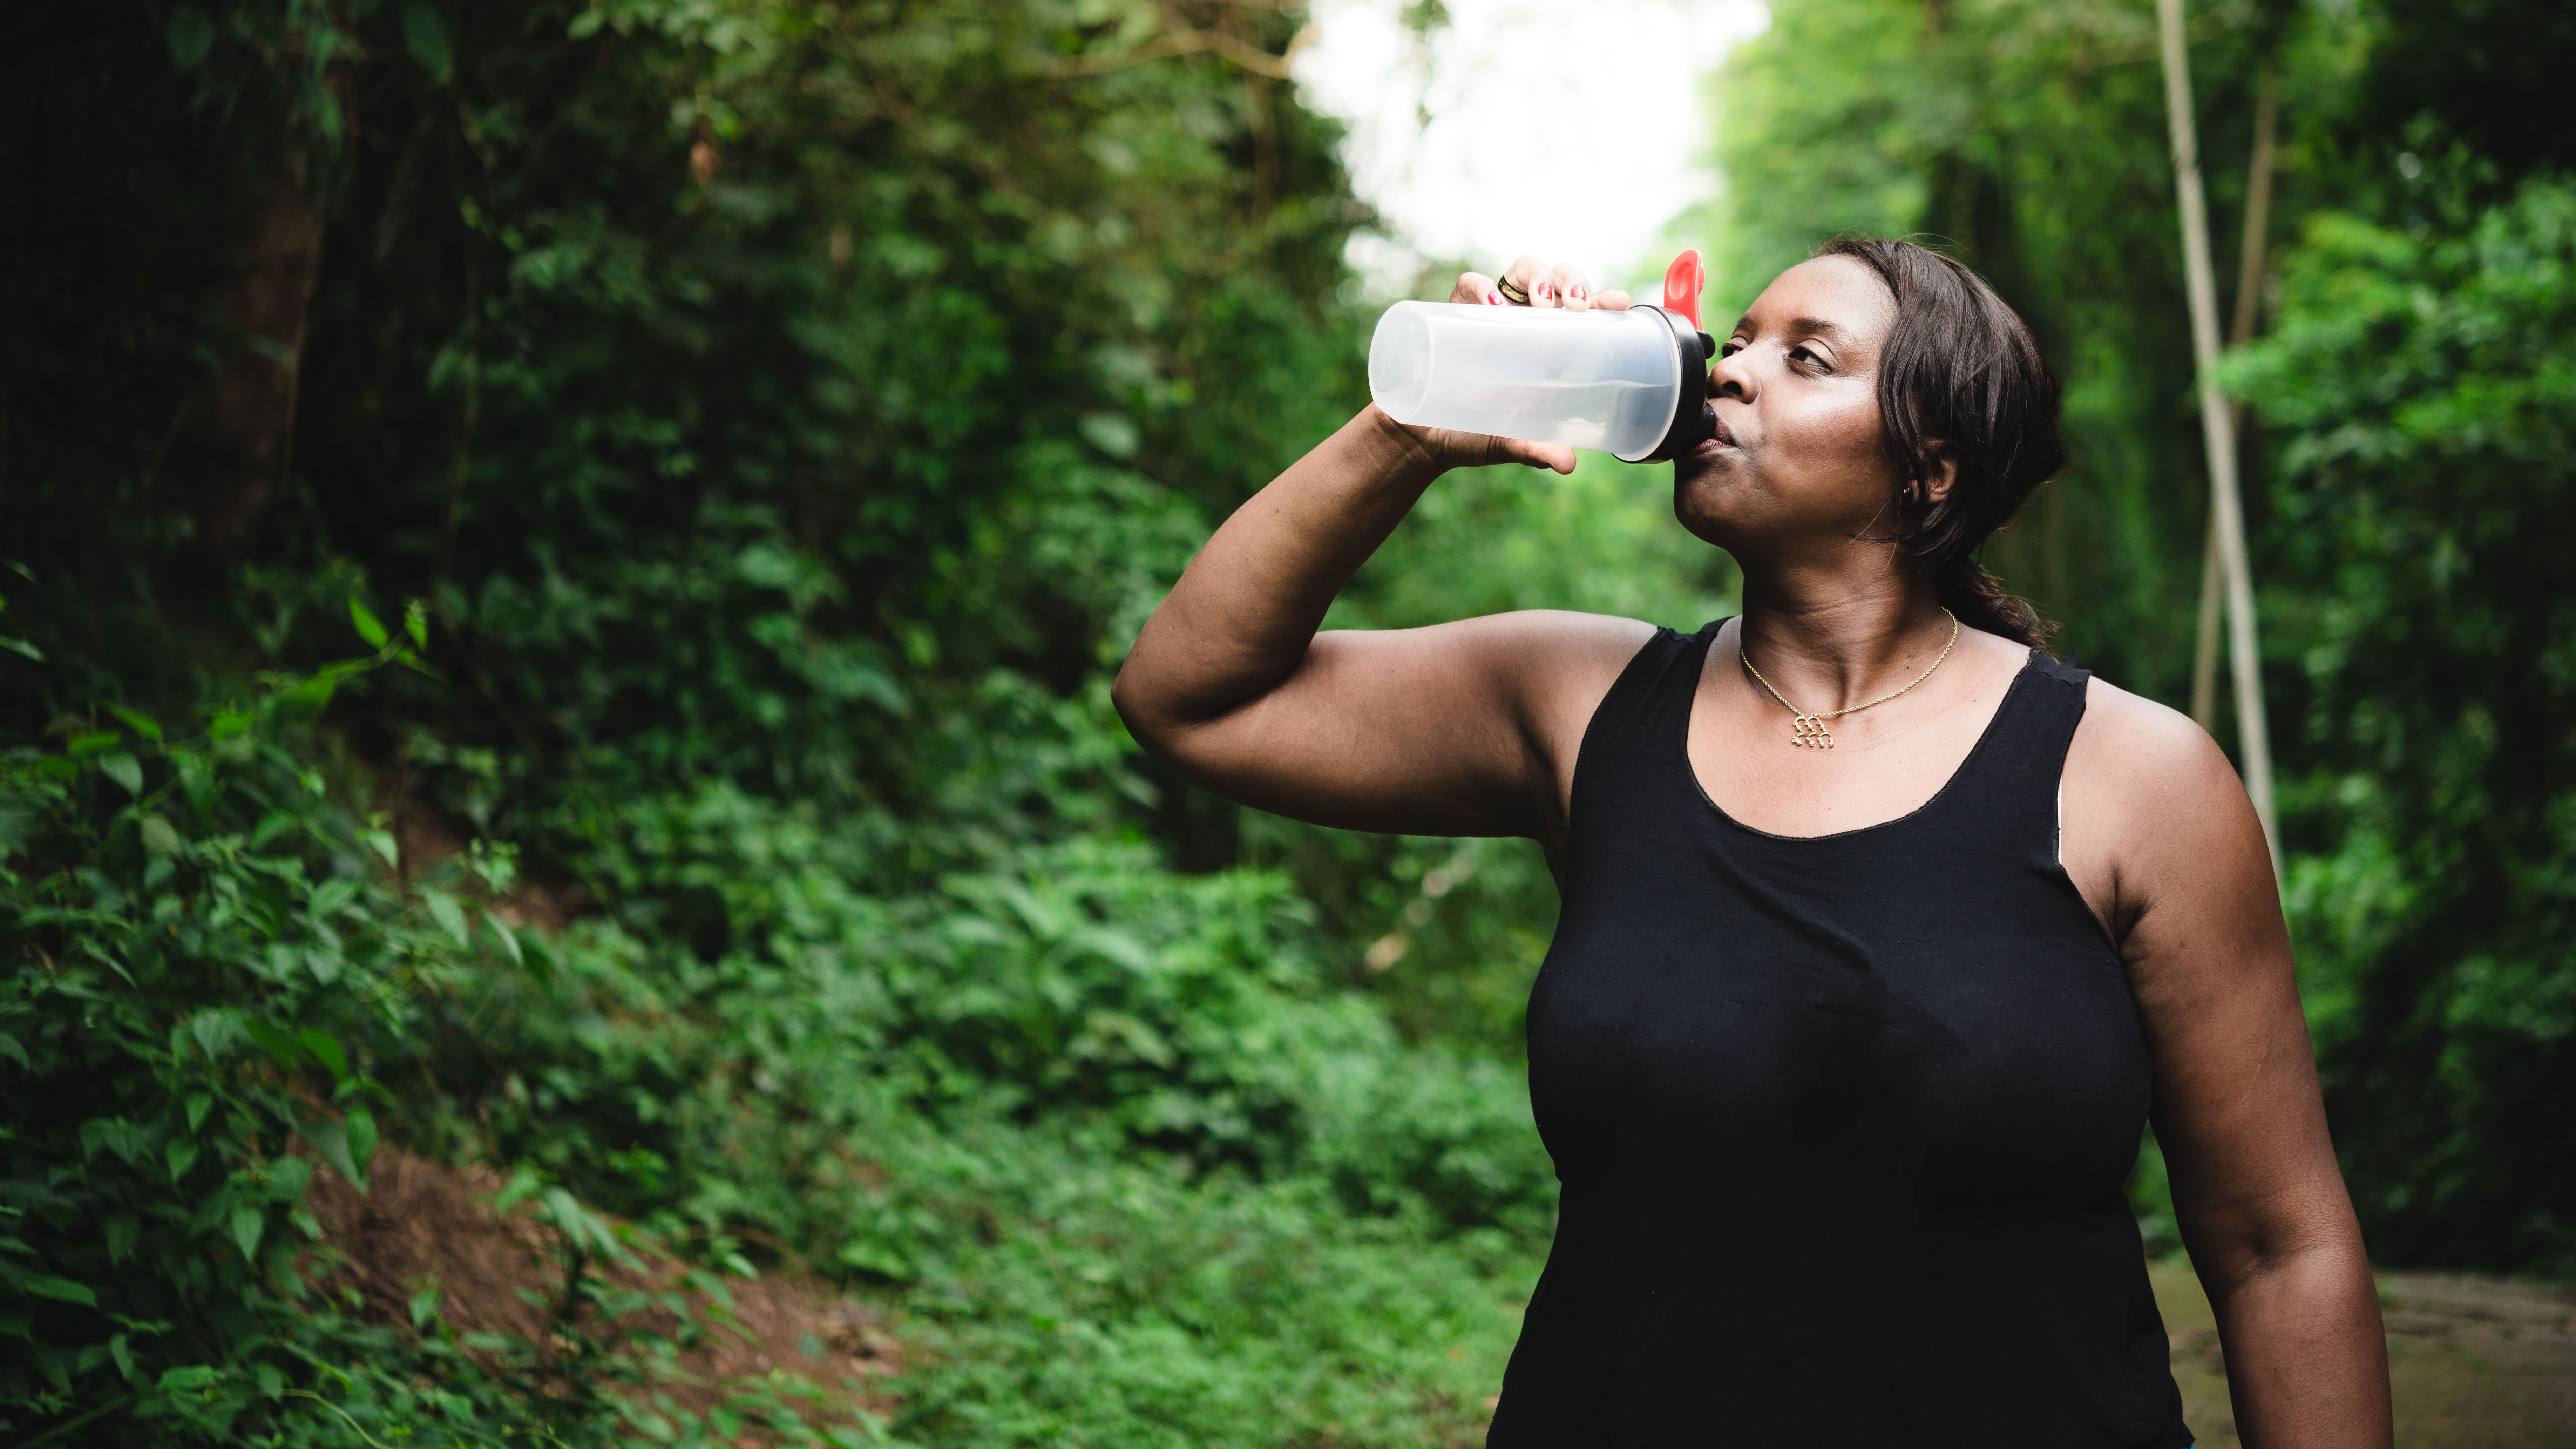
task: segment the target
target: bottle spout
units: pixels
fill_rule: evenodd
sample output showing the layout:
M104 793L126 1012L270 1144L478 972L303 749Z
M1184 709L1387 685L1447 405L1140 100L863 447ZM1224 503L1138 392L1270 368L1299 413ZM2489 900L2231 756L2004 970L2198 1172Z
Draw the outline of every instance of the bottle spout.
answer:
M1700 318L1700 296L1705 280L1706 269L1701 252L1697 248L1683 251L1670 265L1664 276L1662 308L1689 318L1693 330L1703 330Z

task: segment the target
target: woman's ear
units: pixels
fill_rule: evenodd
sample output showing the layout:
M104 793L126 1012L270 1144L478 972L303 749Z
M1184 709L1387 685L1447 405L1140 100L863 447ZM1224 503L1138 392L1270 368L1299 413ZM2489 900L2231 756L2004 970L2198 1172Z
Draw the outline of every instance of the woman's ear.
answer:
M1947 500L1957 481L1958 467L1955 451L1945 441L1933 440L1924 449L1924 469L1918 485L1924 505L1937 505Z

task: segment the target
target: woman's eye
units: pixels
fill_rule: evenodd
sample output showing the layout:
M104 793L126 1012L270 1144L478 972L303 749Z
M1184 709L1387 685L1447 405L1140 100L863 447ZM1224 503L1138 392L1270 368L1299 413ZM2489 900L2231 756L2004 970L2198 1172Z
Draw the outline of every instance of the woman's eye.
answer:
M1823 359L1806 346L1801 345L1790 349L1788 356L1793 360L1821 368L1826 366Z
M1744 343L1732 339L1720 345L1718 355L1722 358L1730 357L1743 350Z

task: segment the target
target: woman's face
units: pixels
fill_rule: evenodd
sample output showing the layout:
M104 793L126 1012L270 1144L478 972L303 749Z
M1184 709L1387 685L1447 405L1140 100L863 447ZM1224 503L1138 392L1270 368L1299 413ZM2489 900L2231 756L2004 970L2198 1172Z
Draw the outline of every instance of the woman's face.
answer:
M1879 362L1896 315L1893 300L1875 272L1854 259L1824 256L1792 268L1776 278L1722 342L1708 384L1717 419L1717 437L1675 463L1676 514L1695 535L1739 555L1794 549L1804 542L1846 543L1853 535L1888 534L1897 520L1895 497L1902 483L1884 455L1877 392Z

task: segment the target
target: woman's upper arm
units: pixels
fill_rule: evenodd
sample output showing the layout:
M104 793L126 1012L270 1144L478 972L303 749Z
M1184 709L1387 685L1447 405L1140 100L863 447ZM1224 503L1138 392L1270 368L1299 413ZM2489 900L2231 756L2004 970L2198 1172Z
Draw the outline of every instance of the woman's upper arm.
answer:
M1414 629L1319 632L1296 667L1280 683L1220 715L1158 730L1154 748L1195 784L1239 802L1322 825L1402 833L1469 835L1546 835L1560 816L1576 750L1591 712L1652 629L1638 621L1558 611L1526 611Z
M2273 869L2260 825L2229 762L2204 732L2176 713L2094 681L2096 695L2070 753L2064 808L2067 864L2106 919L2128 968L2154 1071L2154 1119L2187 1240L2204 1267L2225 1276L2250 1272L2325 1235L2357 1232L2332 1149Z

